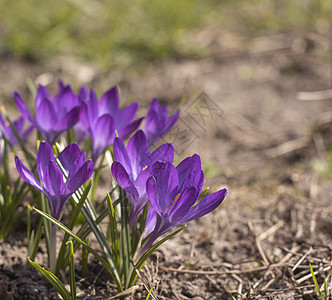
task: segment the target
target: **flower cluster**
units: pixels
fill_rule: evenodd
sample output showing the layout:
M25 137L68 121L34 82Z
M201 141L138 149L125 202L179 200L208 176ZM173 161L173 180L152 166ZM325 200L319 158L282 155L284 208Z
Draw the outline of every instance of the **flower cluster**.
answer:
M160 105L157 99L153 99L149 107L146 117L136 118L140 104L134 102L120 109L119 90L115 86L103 94L99 99L94 89L90 90L83 85L77 94L60 80L57 94L52 98L45 86L39 85L36 95L34 113L30 112L27 105L18 93L14 93L14 98L21 117L12 122L0 113L0 133L7 145L13 147L18 143L29 165L23 164L21 156L15 155L15 164L20 177L24 180L22 190L18 192L20 201L28 193L24 190L28 184L40 192L43 197L33 201L36 211L51 222L51 227L40 222L39 233L33 242L28 239L28 244L36 249L44 229L49 257L49 266L52 272L56 273L73 261L73 254L78 245L72 245L71 251L66 251L69 235L93 254L106 268L120 291L133 285L137 278L137 272L155 249L172 236L182 230L184 226L158 241L160 237L175 227L206 215L219 206L227 194L226 188L207 195L203 189L204 179L200 156L195 154L182 160L178 165L174 165L174 145L170 143L155 146L159 139L172 128L179 118L180 110L169 116L167 108ZM104 159L105 155L112 175L112 190L95 209L94 194L105 168ZM27 150L23 142L33 129L37 129L39 148L36 156ZM66 288L60 288L60 281L40 268L37 264L29 260L60 292L66 294ZM103 254L103 258L85 242L90 232L94 233ZM60 222L67 201L71 206L72 216L68 223L69 229ZM58 226L66 232L57 258L56 234ZM105 216L109 216L107 236L99 223ZM7 146L0 145L0 160L2 152L7 153ZM13 213L19 204L15 203L12 207L5 207ZM71 230L79 223L81 227L76 234ZM87 222L77 222L80 214ZM0 180L0 188L3 181L7 188L9 180ZM144 119L143 129L139 129ZM126 146L125 140L131 136ZM0 212L6 210L0 206ZM49 205L44 205L47 198ZM10 205L11 201L7 201L6 206ZM135 267L130 265L135 260ZM5 196L10 199L8 192ZM37 253L32 250L28 253ZM72 273L74 268L71 264Z
M144 117L134 120L140 105L136 102L132 103L120 110L120 106L119 93L117 87L113 87L101 96L99 101L96 93L92 88L90 92L86 87L82 87L77 96L73 91L70 85L66 85L61 81L59 81L59 90L53 99L45 86L39 85L36 96L35 103L35 116L32 115L23 99L16 91L14 94L15 103L21 115L21 121L25 120L31 125L29 132L34 128L36 128L44 140L50 144L55 143L63 133L74 127L78 143L88 137L91 139L91 156L94 164L106 149L113 144L116 134L120 139L125 139L133 133L140 125ZM170 130L177 120L179 116L179 111L169 117L167 115L167 108L160 105L156 98L151 103L146 120L144 129L147 134L150 146L152 146L159 138Z

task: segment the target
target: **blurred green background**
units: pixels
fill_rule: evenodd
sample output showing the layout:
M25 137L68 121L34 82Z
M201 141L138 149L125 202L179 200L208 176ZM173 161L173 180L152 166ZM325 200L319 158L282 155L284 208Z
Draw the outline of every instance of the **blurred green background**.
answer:
M111 0L63 0L57 1L43 0L0 0L0 54L4 56L8 55L32 61L41 61L64 55L72 56L79 61L89 61L103 68L108 68L115 65L126 65L141 61L149 61L167 58L204 57L209 56L209 51L195 42L195 35L203 28L216 28L235 33L245 38L288 31L296 31L302 34L308 31L331 26L332 0L256 0L252 1L242 0L201 0L154 0L119 1Z

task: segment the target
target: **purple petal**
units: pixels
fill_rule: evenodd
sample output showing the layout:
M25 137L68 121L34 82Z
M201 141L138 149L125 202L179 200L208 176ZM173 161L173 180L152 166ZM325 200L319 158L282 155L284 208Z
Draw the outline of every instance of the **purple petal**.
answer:
M127 147L128 157L130 157L131 165L133 174L133 178L136 179L138 175L146 165L151 165L148 160L147 160L150 154L145 134L142 130L138 130L134 135L129 141Z
M25 103L22 99L20 95L16 92L15 91L14 96L15 102L18 110L23 117L25 119L32 124L36 124L34 119Z
M120 131L122 129L128 126L128 125L134 118L138 110L139 106L139 104L135 102L136 103L131 103L131 104L124 108L120 111L116 112L116 114L112 113L110 114L114 117L116 124L116 129Z
M43 182L45 191L51 195L55 196L59 195L62 190L63 186L63 176L61 171L54 161L52 161L52 160L48 162L44 171L44 178Z
M98 117L102 115L99 111L98 104L98 98L96 93L94 89L91 89L90 95L90 99L91 100L87 101L87 114L90 126L94 124Z
M104 94L103 95L100 100L99 105L100 113L103 114L109 114L114 117L118 114L119 108L119 95L117 87L112 87L111 89Z
M66 170L67 174L69 174L69 172L76 160L80 157L82 152L81 151L79 147L76 143L75 143L68 145L58 156L58 158L60 161L65 170ZM84 157L82 159L84 158L83 163L86 159L85 158L85 153L83 152L84 153ZM81 166L83 164L82 162Z
M160 206L157 191L157 182L154 176L149 177L146 184L146 190L151 204L154 209L160 216L163 215L163 211L161 207Z
M66 183L66 189L69 193L73 193L91 177L93 170L93 165L92 160L87 160L80 168L72 177L68 177L68 181Z
M88 107L86 103L83 102L81 105L79 115L80 122L87 132L90 129L91 125L89 121L88 111Z
M75 107L71 110L65 115L64 114L63 118L59 119L54 129L58 131L68 130L69 129L75 125L78 121L79 119L80 107L76 106L78 107Z
M86 102L89 96L89 91L87 87L86 86L82 86L79 91L79 98L80 102Z
M46 87L39 85L38 88L36 96L35 107L38 107L41 103L45 99L49 101L51 100L51 97Z
M158 201L161 208L164 214L166 213L173 202L175 198L178 193L178 186L179 180L178 175L175 167L171 163L158 161L150 169L156 180L157 184ZM155 208L157 211L156 207Z
M120 138L115 138L113 147L114 151L114 155L115 161L116 161L122 164L126 171L129 175L131 177L133 177L133 173L131 160L128 155L126 148L123 142ZM136 159L132 157L132 161L134 159Z
M118 162L113 162L111 169L113 177L121 188L125 190L126 189L129 187L135 187L130 179L128 174L122 164ZM137 191L136 190L136 193L137 199L139 195Z
M223 189L219 191L207 196L201 200L198 204L192 207L188 212L178 223L179 224L184 222L188 222L194 219L196 219L207 214L212 211L219 206L224 199L227 193L227 189Z
M144 118L144 117L141 118L131 123L127 126L126 127L119 130L118 129L118 134L120 138L125 139L133 132L138 128Z
M183 218L184 214L185 216L189 210L195 203L197 199L197 192L195 187L191 187L187 189L181 194L180 195L178 199L174 199L174 203L171 207L169 211L170 221L173 222Z
M174 147L171 143L167 143L162 145L152 152L149 159L150 160L150 164L152 164L159 160L167 162L167 161L173 163L174 155Z
M44 142L42 142L39 147L37 157L37 163L36 161L37 167L37 171L39 175L40 180L43 182L44 182L45 174L46 167L49 162L49 161L53 161L55 164L55 159L54 154L52 148L48 143Z
M102 115L97 121L93 129L92 145L93 157L93 161L96 162L96 161L101 154L113 143L115 135L113 118L109 115Z
M22 179L35 188L42 192L44 192L40 184L37 180L36 178L30 170L23 164L18 156L15 156L15 162L17 170Z
M154 229L156 225L156 212L154 208L150 205L149 204L149 209L147 215L145 227L145 233L144 237L148 236Z
M54 128L57 123L57 115L52 103L49 100L46 99L42 100L40 104L36 109L36 121L40 130L45 132L50 131L54 131Z
M191 157L189 157L183 160L176 168L178 173L179 179L179 189L183 191L186 187L191 186L202 187L204 179L204 173L202 177L201 166L201 161L199 155L195 154ZM189 180L190 181L191 179L192 183L190 184Z

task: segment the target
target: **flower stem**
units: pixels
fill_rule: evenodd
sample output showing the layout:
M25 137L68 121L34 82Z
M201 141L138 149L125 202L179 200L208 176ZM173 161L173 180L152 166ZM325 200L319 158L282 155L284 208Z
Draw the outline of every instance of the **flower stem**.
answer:
M56 247L57 239L56 241L57 230L57 226L52 223L50 226L50 230L49 245L49 265L51 272L55 273L56 269Z

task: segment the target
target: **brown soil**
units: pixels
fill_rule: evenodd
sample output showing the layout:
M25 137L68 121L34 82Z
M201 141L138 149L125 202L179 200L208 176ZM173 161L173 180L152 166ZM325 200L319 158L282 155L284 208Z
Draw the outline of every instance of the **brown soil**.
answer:
M331 179L315 171L311 165L316 158L326 163L326 150L332 143L332 103L330 99L302 101L298 98L314 99L315 94L297 94L303 92L327 90L331 88L331 53L323 46L312 41L311 37L301 38L291 34L265 37L231 49L211 43L212 58L197 60L173 60L133 66L124 70L113 70L107 73L85 64L75 64L64 59L36 66L10 59L1 62L0 89L4 100L12 102L11 94L15 89L28 98L25 81L27 77L43 83L49 81L54 88L58 77L77 86L83 83L96 87L100 92L117 83L120 87L122 99L139 101L144 107L155 95L172 110L181 102L182 115L177 127L164 139L175 143L178 161L196 152L200 154L206 174L206 185L213 191L226 186L229 192L223 204L213 213L189 224L186 230L162 246L150 260L142 272L136 293L127 299L145 299L148 288L154 285L154 298L162 299L317 299L309 268L311 262L320 285L326 277L331 288L332 230ZM35 271L27 265L25 229L23 224L19 231L0 243L0 299L58 299L56 291ZM111 299L118 294L110 277L100 264L92 260L87 278L82 278L77 270L78 299ZM45 251L38 254L37 261L45 266L47 261Z

